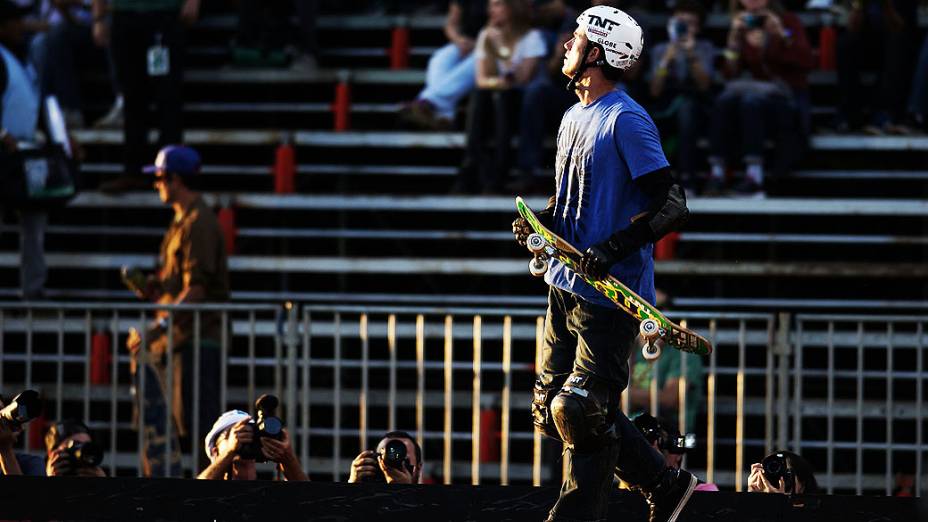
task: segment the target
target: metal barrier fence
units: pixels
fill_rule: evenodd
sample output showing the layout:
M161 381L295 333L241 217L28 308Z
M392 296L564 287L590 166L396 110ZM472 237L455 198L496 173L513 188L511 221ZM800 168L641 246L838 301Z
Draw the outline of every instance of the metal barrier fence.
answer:
M560 480L559 449L533 432L528 409L543 330L543 309L524 309L337 306L216 305L161 307L148 305L0 303L0 389L7 396L31 386L45 394L49 419L64 416L82 418L108 443L108 472L141 474L139 450L145 436L130 412L132 401L128 354L122 346L129 326L145 325L157 310L166 310L169 323L179 313L219 313L222 319L220 400L223 411L232 406L250 411L257 395L273 392L282 399L283 413L304 468L317 479L346 480L353 456L376 445L384 431L408 430L423 447L427 476L445 483L539 483ZM702 361L705 396L692 427L688 425L686 407L693 389L687 367L701 362L694 356L668 349L663 359L678 357L681 377L676 383L676 420L684 431L696 431L700 445L688 455L688 466L710 482L744 491L750 464L776 448L791 448L810 458L826 491L890 492L900 456L914 456L916 481L922 485L922 347L924 318L901 318L680 312L671 316L708 336L717 349ZM904 381L916 386L910 400L899 401L889 392L879 406L866 399L861 385L848 400L844 381L888 384L891 391ZM184 445L183 468L195 474L203 435L210 427L192 423L190 443ZM667 390L660 388L654 371L647 392L651 414L660 414ZM91 370L107 355L112 358L105 385L91 380ZM845 422L856 423L856 438L848 441L837 435ZM874 442L871 431L874 418L885 426L885 439ZM857 348L856 366L834 356ZM880 350L887 365L873 368L868 357ZM870 453L883 450L885 467L874 467ZM626 411L636 410L627 391L621 403ZM105 353L99 351L99 333L109 334ZM847 451L854 453L854 466L840 458ZM199 334L191 346L199 351Z

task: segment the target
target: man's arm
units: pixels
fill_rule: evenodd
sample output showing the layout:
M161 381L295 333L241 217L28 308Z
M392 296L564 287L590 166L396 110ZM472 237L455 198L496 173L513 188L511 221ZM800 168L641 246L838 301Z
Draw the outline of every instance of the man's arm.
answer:
M592 246L586 251L581 262L581 268L587 274L597 279L604 277L611 266L638 250L648 243L655 242L684 224L688 218L689 213L683 188L676 183L667 166L635 179L635 183L648 197L651 203L647 212L624 229L617 232L602 242Z
M268 459L278 463L280 469L287 481L308 481L309 479L302 468L300 463L293 449L289 434L285 428L282 432L284 437L280 441L269 438L261 438L262 451Z
M222 455L213 462L197 476L197 479L204 480L224 480L226 474L230 471L235 454L230 452Z
M4 424L0 422L0 467L4 476L23 475L22 471L16 458L13 446L16 442L17 434ZM1 400L0 402L0 407L4 406Z

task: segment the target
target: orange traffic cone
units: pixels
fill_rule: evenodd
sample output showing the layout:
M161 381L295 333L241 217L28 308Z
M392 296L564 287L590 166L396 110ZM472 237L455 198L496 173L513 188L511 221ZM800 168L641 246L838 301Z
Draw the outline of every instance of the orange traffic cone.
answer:
M237 229L235 221L235 211L233 206L229 205L221 208L218 212L217 218L220 226L225 243L225 247L227 255L232 255L235 253L236 245Z
M398 26L393 28L391 37L390 60L390 68L395 70L408 68L409 64L409 29L405 26Z
M92 336L91 365L90 379L92 384L103 385L110 384L111 380L111 365L112 361L111 344L111 340L109 334L105 331L98 331Z
M274 173L275 193L282 194L289 194L295 191L294 183L295 175L295 151L293 146L288 139L278 146L275 156Z

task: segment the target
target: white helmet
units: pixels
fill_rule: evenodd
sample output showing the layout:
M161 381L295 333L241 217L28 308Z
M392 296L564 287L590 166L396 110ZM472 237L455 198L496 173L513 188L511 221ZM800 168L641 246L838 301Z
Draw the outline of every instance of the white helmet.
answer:
M579 27L584 29L589 42L601 45L605 51L605 59L608 65L620 70L626 70L638 60L644 45L643 32L640 26L631 16L616 8L605 6L596 6L585 10L578 16L577 21Z

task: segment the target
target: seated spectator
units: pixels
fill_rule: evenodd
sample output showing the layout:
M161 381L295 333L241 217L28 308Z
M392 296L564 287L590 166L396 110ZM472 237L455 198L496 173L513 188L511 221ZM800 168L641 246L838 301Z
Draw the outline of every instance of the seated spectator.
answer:
M710 176L705 189L706 194L719 194L725 186L727 162L733 160L739 140L741 157L746 167L745 178L735 186L735 192L746 196L761 197L765 196L764 163L764 141L771 136L778 144L774 171L783 175L797 159L803 146L803 140L808 128L808 72L812 66L812 52L799 16L782 9L777 0L740 0L742 9L732 16L725 54L725 75L729 79L714 107L710 133Z
M868 108L872 111L868 124L863 127L865 131L872 134L893 133L906 133L907 129L901 127L910 83L911 58L914 48L918 17L917 1L912 0L852 0L848 16L847 29L839 39L837 47L837 65L840 99L836 127L840 132L860 127L865 122L860 111ZM860 84L860 73L865 68L876 68L878 75L876 93L866 93Z
M688 451L695 446L695 435L691 434L684 436L677 429L674 424L663 418L656 418L646 413L643 413L634 418L633 422L648 442L663 455L667 466L674 469L681 469L683 458ZM718 487L714 484L700 481L694 490L699 491L719 491Z
M283 436L281 440L265 437L260 438L260 447L255 446L255 423L248 413L238 410L230 410L221 415L216 421L205 438L204 445L205 452L211 464L198 475L197 479L214 480L256 480L256 460L276 462L279 470L288 481L309 481L290 443L290 437L286 429L280 430Z
M119 96L119 90L115 82L115 75L109 55L105 54L95 47L92 31L92 18L89 1L79 0L42 0L38 5L43 31L35 35L30 44L30 58L37 70L43 95L54 95L58 100L69 128L80 128L84 126L83 107L78 70L80 65L106 60L115 95Z
M752 463L748 486L748 492L769 493L776 493L789 495L796 494L814 494L818 492L818 485L811 465L799 455L788 451L777 451L765 457L761 463Z
M385 482L391 484L416 484L420 483L423 466L421 449L417 442L409 433L400 431L386 433L374 451L368 450L362 451L352 462L348 483L369 482Z
M65 420L52 426L45 435L45 443L47 452L46 471L47 476L67 476L106 477L105 473L99 465L103 458L103 448L94 442L89 429L84 423L74 420Z
M562 0L536 0L536 24L540 29L550 52L542 70L523 89L520 116L516 179L506 187L509 192L520 194L529 193L536 188L536 174L541 167L545 137L554 135L558 123L566 110L577 101L575 94L566 90L567 79L562 72L564 56L564 44L573 37L573 31L576 26L577 12Z
M702 409L704 402L704 389L705 383L703 362L701 357L680 352L666 353L655 362L644 361L639 351L635 351L634 359L630 361L629 400L632 411L650 411L650 384L655 371L657 380L658 394L658 410L664 418L678 418L679 406L679 384L682 373L681 355L686 358L686 376L687 390L685 408L685 429L693 429L696 417Z
M916 65L910 94L908 104L908 115L910 119L909 124L917 131L923 132L928 131L928 37L926 37L921 47Z
M130 329L127 345L133 360L132 369L133 378L138 380L140 371L146 371L146 387L138 393L147 401L142 421L146 430L144 458L146 476L176 476L180 473L179 454L172 455L170 465L164 461L164 441L168 422L173 421L172 434L187 438L193 421L207 427L219 414L220 345L222 334L222 315L216 311L204 311L200 315L199 375L195 375L194 316L191 312L173 314L173 327L169 336L169 312L160 310L145 336L147 353L141 355L142 336L135 327ZM147 284L130 285L142 300L168 305L224 302L229 298L228 260L223 235L216 215L194 188L201 166L199 154L191 148L183 146L167 146L160 151L153 165L144 169L154 175L152 181L162 203L173 209L174 218L163 238L157 272L148 277ZM192 418L194 382L199 382L199 419ZM173 371L173 404L168 404L165 392L169 371ZM168 348L173 348L173 370L168 367ZM171 447L176 449L180 446L173 442Z
M676 149L676 175L686 189L693 190L697 168L697 142L706 130L710 104L710 91L714 69L715 49L710 41L698 37L701 30L705 14L702 6L697 0L680 0L676 4L667 25L667 41L656 45L651 50L651 65L649 84L649 93L652 99L653 114L663 136L672 136L671 127L676 129L675 147L667 147Z
M536 77L541 59L548 52L540 32L530 28L530 6L528 0L490 0L488 6L489 22L478 36L475 49L477 90L471 95L467 118L467 143L464 159L453 192L472 192L480 190L487 194L498 193L511 166L511 142L515 132L516 110L520 107L521 89ZM488 141L492 133L493 141Z
M461 99L472 92L476 84L474 47L476 37L486 21L486 0L452 0L449 5L444 30L449 43L435 51L430 58L427 66L425 87L414 101L405 105L400 112L400 120L402 124L422 129L439 130L449 130L453 125L456 107Z

